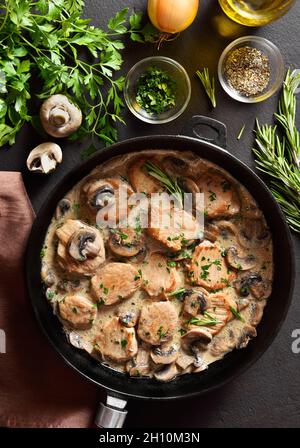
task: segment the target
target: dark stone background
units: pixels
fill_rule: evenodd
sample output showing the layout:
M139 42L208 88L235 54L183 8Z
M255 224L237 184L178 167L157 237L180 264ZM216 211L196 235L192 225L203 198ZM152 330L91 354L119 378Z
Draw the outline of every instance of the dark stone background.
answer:
M259 361L237 380L218 391L202 397L176 402L130 402L126 427L167 427L171 428L194 427L300 427L300 355L293 354L291 350L291 334L293 330L300 327L300 276L298 276L292 305L286 321L279 335L269 349ZM216 0L201 0L199 14L195 23L174 42L165 44L160 51L160 55L165 55L176 59L186 67L192 79L193 94L191 103L185 113L173 123L159 126L153 126L142 123L126 110L125 115L127 126L120 128L120 139L149 134L178 134L186 121L194 114L208 115L224 122L228 129L228 147L230 152L253 168L251 149L253 142L253 129L256 117L262 122L270 122L277 105L277 96L257 105L241 104L229 98L218 84L217 89L218 108L212 112L203 89L193 75L198 68L207 66L216 77L218 59L223 49L231 40L242 35L254 34L266 37L275 43L281 50L287 66L300 67L300 45L299 41L300 21L300 2L296 2L294 8L282 19L261 29L254 29L243 27L228 21L222 13ZM36 211L60 179L80 161L80 152L87 144L63 142L64 162L50 177L41 178L28 173L25 167L25 161L29 151L37 144L41 142L39 136L29 127L25 127L20 134L14 147L0 151L0 170L23 171L25 184ZM94 23L104 27L112 14L124 7L129 6L138 10L145 10L146 0L86 0L86 17L93 17ZM155 46L128 43L124 52L124 74L136 62L144 57L156 54ZM297 274L300 266L300 238L294 235L293 239L297 263ZM236 138L241 127L245 122L246 128L243 138L238 142ZM223 32L219 33L217 24L222 24ZM300 110L297 122L300 128Z

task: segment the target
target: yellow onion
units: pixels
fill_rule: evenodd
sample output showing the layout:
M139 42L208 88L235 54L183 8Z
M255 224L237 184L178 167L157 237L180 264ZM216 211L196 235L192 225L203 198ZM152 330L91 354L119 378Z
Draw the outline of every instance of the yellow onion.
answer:
M198 11L199 4L199 0L148 0L148 11L149 17L153 25L160 31L164 33L173 34L179 33L189 27L195 19Z

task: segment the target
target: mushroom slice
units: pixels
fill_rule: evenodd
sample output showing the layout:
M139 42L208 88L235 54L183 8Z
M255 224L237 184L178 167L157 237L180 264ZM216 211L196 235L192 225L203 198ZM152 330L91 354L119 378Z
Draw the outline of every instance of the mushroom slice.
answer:
M50 135L57 138L67 137L76 131L80 126L82 122L82 115L81 110L64 95L58 94L51 96L46 100L43 103L40 110L40 115L41 123L45 131Z
M177 366L178 366L184 371L189 367L194 364L195 360L195 357L187 354L183 352L180 352L178 357L176 361Z
M175 307L169 302L157 302L152 304L143 306L140 317L138 328L138 335L143 341L152 345L160 345L164 342L171 340L174 334L178 324L178 315Z
M252 302L250 306L250 324L254 327L256 327L260 322L263 316L263 312L266 304L266 300L263 300L259 302Z
M101 269L97 273L91 280L91 290L99 302L105 305L112 305L131 296L140 286L141 282L141 277L136 268L129 264L112 262L107 264Z
M115 317L105 323L105 324L95 339L95 349L99 351L103 357L106 357L118 363L123 363L133 358L138 353L138 346L134 328L127 328L122 325L117 317Z
M232 279L236 278L236 273L227 269L220 245L217 242L213 243L205 240L196 247L191 262L187 265L188 271L188 277L190 282L194 285L202 286L209 290L221 289L226 287Z
M243 271L251 269L255 267L256 265L256 259L254 255L247 255L243 256L239 253L238 249L234 246L230 246L226 251L226 260L229 266L239 271Z
M60 200L57 206L55 213L55 218L58 220L62 219L71 208L71 202L68 198L64 198Z
M118 228L120 229L111 231L111 233L108 244L112 252L117 256L126 258L137 257L140 253L144 251L144 247L141 235L132 228L125 228L127 229Z
M197 327L190 330L181 337L181 345L183 349L184 350L189 353L189 352L195 354L195 349L194 345L197 341L197 348L206 348L206 346L210 343L212 339L212 335L210 330L208 328L202 327Z
M87 297L77 294L79 295L71 295L67 296L61 301L58 304L59 313L61 318L68 323L71 327L75 329L79 329L83 330L91 327L97 314L97 307Z
M131 184L136 192L148 194L157 193L155 192L164 191L159 181L155 179L149 175L145 166L147 160L143 158L140 158L133 163L130 167L128 171L128 176Z
M103 240L100 233L95 229L91 230L92 228L88 230L83 228L74 233L70 239L68 245L68 250L71 257L78 261L84 261L88 258L94 258L98 255L100 251L103 251Z
M158 347L154 347L152 350L150 355L152 360L155 364L170 364L173 362L175 362L178 357L179 353L179 345L170 341L172 342L165 343Z
M163 253L159 252L152 252L146 261L146 263L141 266L142 276L143 281L142 288L147 292L150 297L157 298L164 298L167 294L175 289L177 280L176 270L173 266L168 266L167 260Z
M158 380L160 381L167 382L172 380L176 377L179 372L177 367L175 363L174 363L167 365L167 366L157 372L154 373L154 377Z
M119 315L119 319L122 324L127 327L133 327L136 325L138 317L137 313L134 311L128 311Z
M47 142L39 145L30 152L27 161L27 168L31 171L40 173L47 174L55 169L57 165L62 162L62 151L59 145L51 142Z
M205 310L209 309L209 300L207 291L199 288L200 289L190 289L185 292L183 296L184 300L183 311L187 314L194 317L199 314L203 314Z

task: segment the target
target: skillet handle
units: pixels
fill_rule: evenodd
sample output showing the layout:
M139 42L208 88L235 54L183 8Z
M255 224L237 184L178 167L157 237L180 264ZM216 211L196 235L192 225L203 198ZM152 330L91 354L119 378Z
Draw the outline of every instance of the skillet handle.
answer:
M206 141L214 144L226 149L227 145L227 129L224 123L221 122L206 116L197 115L192 117L186 124L183 129L182 134L191 137ZM211 136L206 136L202 134L206 131L210 131Z
M128 412L125 408L128 402L122 398L119 398L115 396L108 395L107 397L106 404L101 403L96 414L95 421L96 426L100 428L122 428Z

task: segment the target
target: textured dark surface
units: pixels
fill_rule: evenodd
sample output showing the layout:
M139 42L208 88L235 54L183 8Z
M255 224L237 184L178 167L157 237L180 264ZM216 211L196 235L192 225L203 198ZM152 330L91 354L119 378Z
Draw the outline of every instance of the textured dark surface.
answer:
M288 317L279 335L271 347L257 363L241 377L229 385L207 396L183 401L159 403L140 401L129 403L128 427L252 427L300 427L300 354L293 354L291 349L292 339L291 334L293 330L300 327L300 276L297 277L294 298ZM124 115L128 126L120 128L120 139L150 134L178 134L188 119L195 114L209 115L224 122L228 129L228 150L250 166L254 166L251 151L253 140L252 130L256 117L263 122L270 122L277 105L277 96L256 105L244 105L231 100L218 85L217 90L218 107L215 111L211 111L203 90L193 75L197 69L207 65L216 77L217 61L222 51L228 42L241 35L255 34L266 37L275 43L283 53L287 65L296 68L300 65L299 25L300 21L300 2L296 2L294 8L281 20L258 30L239 26L225 19L218 6L217 1L203 0L200 5L199 15L193 26L183 33L176 41L163 46L159 54L175 58L186 67L192 79L193 94L191 103L182 117L170 124L159 126L144 125L128 112ZM30 127L23 129L14 148L0 151L0 170L24 171L24 178L28 192L36 211L59 179L80 161L80 151L87 145L63 143L64 162L50 178L36 177L26 171L25 162L28 152L41 140ZM122 7L130 6L143 11L147 2L143 0L87 0L86 5L86 16L93 17L95 23L104 26L111 15ZM139 59L157 53L154 46L128 43L124 52L124 72ZM293 236L294 246L297 261L296 268L298 273L300 266L300 238ZM243 138L238 142L236 137L245 122L246 128ZM298 124L300 127L300 113L298 113ZM219 26L223 23L221 34ZM100 398L104 393L100 392Z

